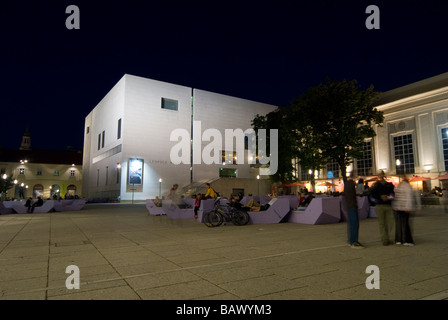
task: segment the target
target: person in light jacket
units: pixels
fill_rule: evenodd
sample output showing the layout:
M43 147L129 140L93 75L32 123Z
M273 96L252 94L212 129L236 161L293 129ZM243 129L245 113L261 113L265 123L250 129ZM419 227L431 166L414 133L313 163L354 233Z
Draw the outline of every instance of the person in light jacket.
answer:
M395 244L400 245L413 246L414 243L409 222L410 215L414 212L420 209L420 198L414 191L410 185L408 179L403 175L403 179L395 189L395 197L392 206L395 211L395 223L396 227L395 234Z

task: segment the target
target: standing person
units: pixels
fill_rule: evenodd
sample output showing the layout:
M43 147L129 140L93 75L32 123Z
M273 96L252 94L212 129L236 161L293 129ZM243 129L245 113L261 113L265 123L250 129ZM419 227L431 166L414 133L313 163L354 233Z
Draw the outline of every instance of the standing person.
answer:
M367 193L368 193L369 189L369 186L367 181L365 181L364 186L364 192Z
M356 194L359 196L363 196L365 191L364 185L364 181L361 177L358 181L357 185L356 186Z
M210 183L206 183L207 192L206 192L204 200L205 199L214 199L215 197L215 192L211 186Z
M358 241L359 231L359 223L358 208L356 190L355 183L351 178L345 182L344 187L344 191L343 195L345 208L347 212L348 228L347 226L348 237L348 241L350 246L355 249L364 248Z
M398 245L402 244L408 246L413 246L414 244L409 223L410 214L418 209L420 205L420 198L416 196L406 176L403 176L403 180L400 183L395 190L395 198L392 205L395 211L395 221L396 225L395 232L395 243Z
M380 180L375 183L370 190L371 195L373 196L376 201L376 212L378 216L378 220L382 243L385 247L390 244L390 236L392 232L394 225L394 215L393 210L391 205L394 193L394 185L386 180L384 171L381 170L378 175Z
M201 193L197 194L195 199L194 206L194 221L197 221L198 215L198 213L197 213L200 207L201 201L201 194L199 194Z
M177 193L178 185L179 184L174 184L172 188L171 188L167 197L168 200L176 200L178 197Z

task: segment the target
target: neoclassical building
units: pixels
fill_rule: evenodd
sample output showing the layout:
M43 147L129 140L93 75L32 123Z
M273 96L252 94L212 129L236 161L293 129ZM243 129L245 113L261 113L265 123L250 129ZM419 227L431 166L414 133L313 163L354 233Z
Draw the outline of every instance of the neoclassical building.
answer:
M374 160L377 170L382 169L389 175L404 173L408 175L416 175L433 178L443 174L448 171L448 72L386 92L382 94L379 105L377 106L378 110L383 111L385 118L383 127L377 127L377 136L374 140ZM432 184L438 184L438 180L431 180Z
M432 179L448 171L448 72L382 93L376 108L384 113L384 124L376 128L376 137L365 141L363 158L355 160L348 170L352 177L368 177L376 175L379 170L384 170L386 175L398 181L398 175L403 172L409 176L417 175ZM341 185L339 170L337 164L331 162L317 174L320 180L329 180L327 174L330 170L333 174L333 181L337 186ZM429 189L443 182L436 180L432 180L419 184L417 188L422 189L425 185ZM309 173L298 168L297 173L302 181L309 181Z
M81 151L73 150L53 150L35 149L31 148L31 138L27 129L23 137L21 145L19 149L0 149L0 179L7 177L12 176L16 183L3 197L21 199L31 197L36 198L40 196L47 200L55 195L59 197L72 196L81 196L82 192L82 155Z

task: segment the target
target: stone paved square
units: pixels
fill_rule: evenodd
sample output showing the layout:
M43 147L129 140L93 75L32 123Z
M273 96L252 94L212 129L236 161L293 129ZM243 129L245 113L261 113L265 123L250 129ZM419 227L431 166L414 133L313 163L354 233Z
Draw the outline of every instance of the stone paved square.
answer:
M440 206L427 206L411 220L416 246L381 245L377 219L360 220L360 241L366 249L353 250L346 243L347 223L311 226L291 223L239 226L227 225L211 229L200 223L188 220L172 220L166 216L151 216L143 204L88 204L83 210L42 214L12 214L0 216L0 299L7 300L252 300L414 300L422 299L439 300L448 299L448 215ZM65 271L70 264L79 267L80 289L67 290L66 281L70 274ZM366 289L366 280L371 275L365 272L369 265L378 265L380 289Z

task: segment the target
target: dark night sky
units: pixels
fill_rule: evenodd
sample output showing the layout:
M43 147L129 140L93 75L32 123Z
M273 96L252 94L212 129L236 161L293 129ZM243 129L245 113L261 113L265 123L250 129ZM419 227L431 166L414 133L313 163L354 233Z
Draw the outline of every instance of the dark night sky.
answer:
M33 148L65 149L67 145L82 149L84 120L87 115L125 73L281 106L288 105L291 100L329 76L335 80L356 79L364 89L373 84L378 91L385 91L448 71L448 31L447 14L448 4L444 1L263 1L210 1L204 2L182 1L62 1L18 1L0 0L0 104L1 108L0 143L3 148L18 148L26 125L29 125ZM368 15L364 12L369 4L377 5L381 11L380 30L369 30L364 26ZM69 30L65 27L66 7L73 4L80 8L80 30Z

